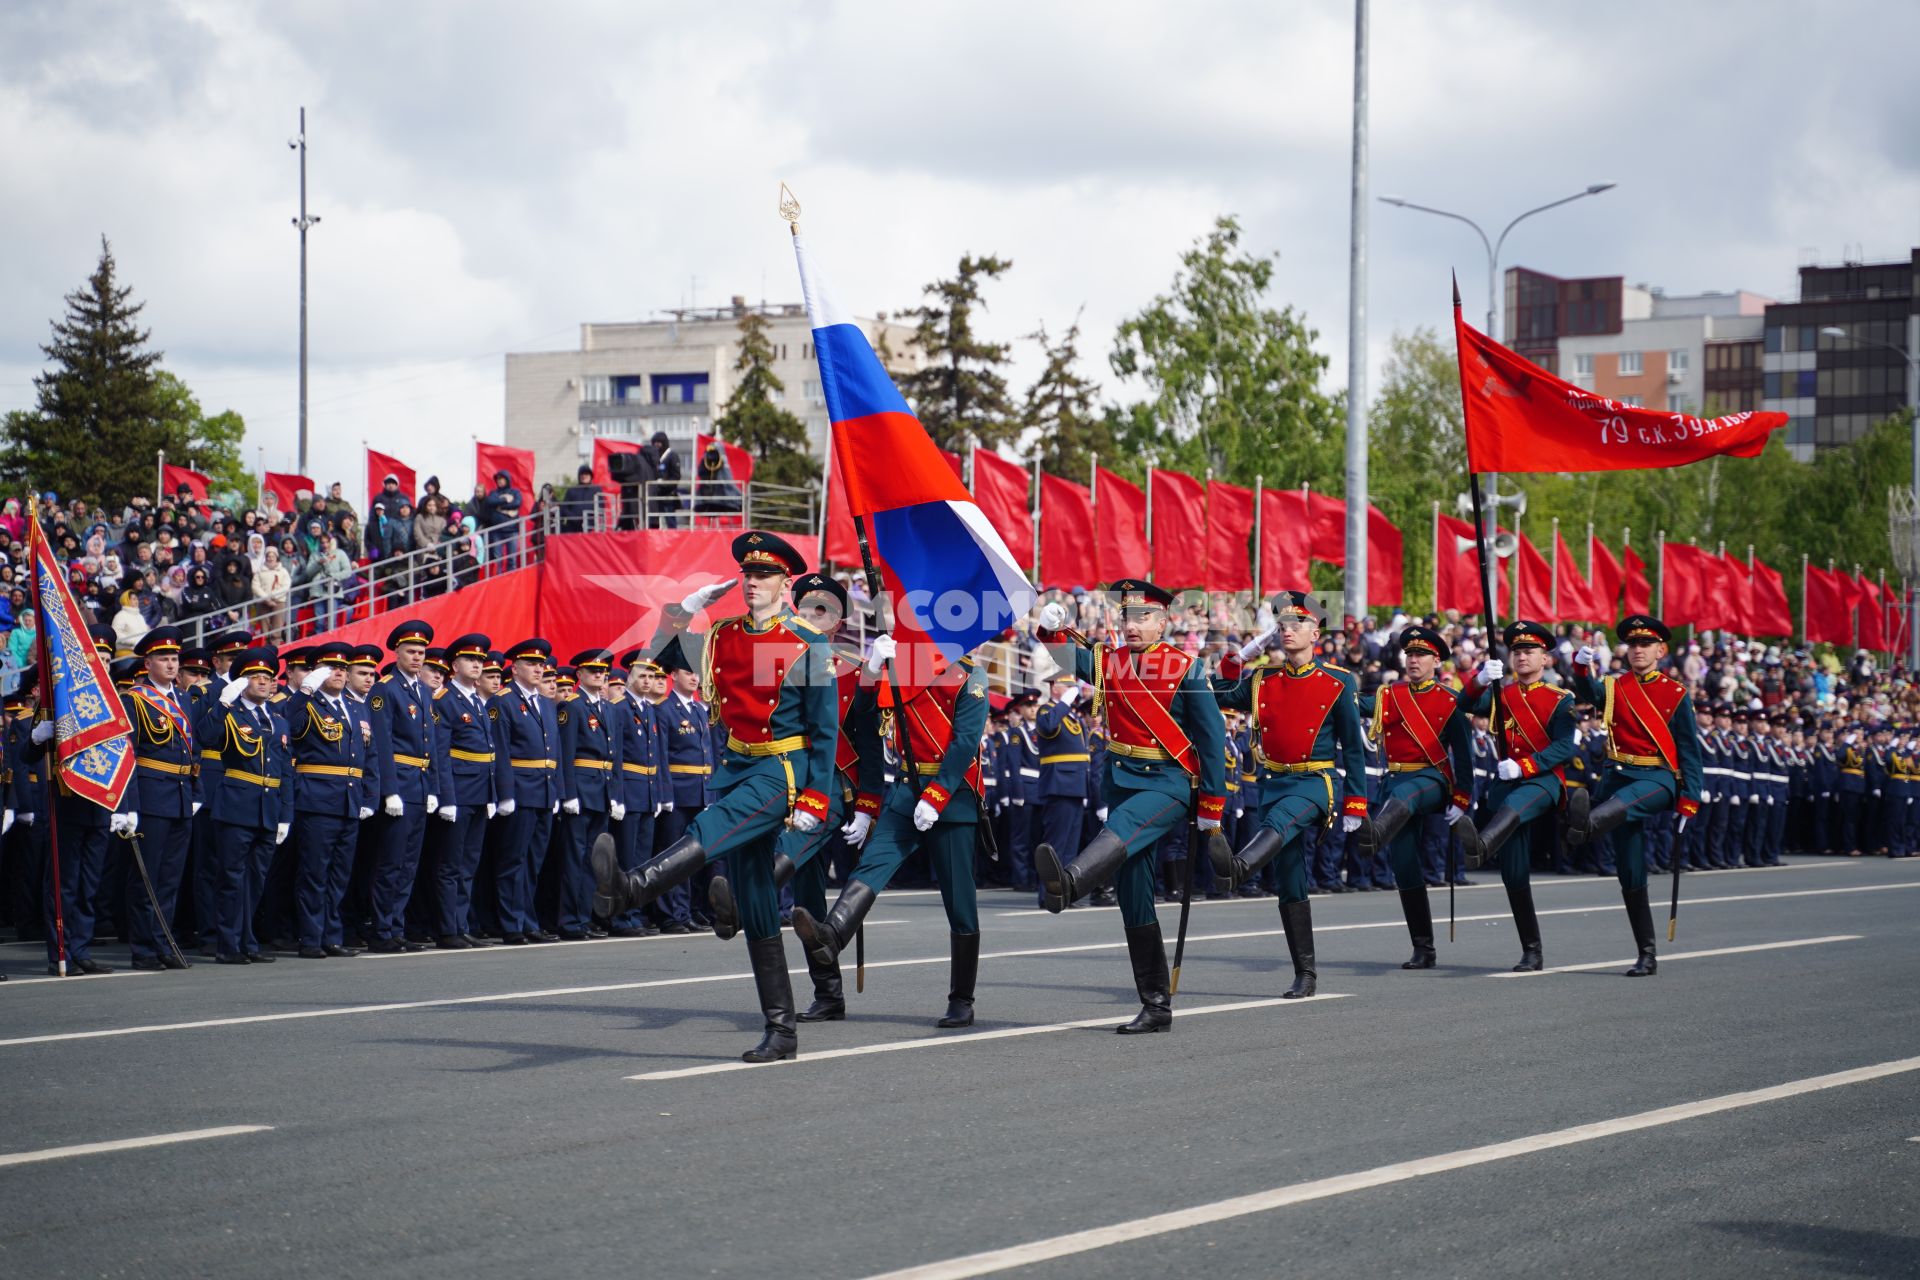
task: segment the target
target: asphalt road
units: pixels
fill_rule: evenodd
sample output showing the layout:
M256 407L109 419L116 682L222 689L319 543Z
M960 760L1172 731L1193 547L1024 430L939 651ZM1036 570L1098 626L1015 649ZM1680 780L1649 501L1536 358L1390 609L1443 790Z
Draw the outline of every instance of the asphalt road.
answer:
M1314 899L1323 999L1278 1003L1290 976L1273 900L1196 905L1173 1034L1120 1040L1108 1030L1135 1008L1117 912L1045 916L1007 892L983 895L985 940L976 1028L935 1032L946 989L946 931L935 894L883 895L870 925L867 988L848 1023L802 1027L798 1062L740 1070L760 1023L741 943L669 938L273 965L45 982L36 946L0 945L0 1164L0 1275L249 1277L873 1274L1068 1276L1920 1276L1920 861L1806 859L1787 869L1689 875L1678 935L1654 980L1622 980L1633 946L1612 880L1537 879L1548 965L1608 967L1501 978L1519 952L1497 880L1459 894L1459 941L1445 942L1445 896L1437 892L1442 968L1404 974L1407 939L1392 893ZM259 1128L132 1149L39 1157L51 1149L232 1127Z

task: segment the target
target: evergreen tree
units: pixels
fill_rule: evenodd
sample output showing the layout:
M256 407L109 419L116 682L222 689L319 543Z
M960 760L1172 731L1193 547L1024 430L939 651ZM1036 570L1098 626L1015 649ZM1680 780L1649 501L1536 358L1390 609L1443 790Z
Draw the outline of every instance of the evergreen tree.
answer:
M819 484L820 465L810 456L807 430L802 420L782 407L776 397L784 392L784 383L771 368L774 355L765 315L749 310L740 318L739 354L733 367L738 375L724 413L713 421L716 432L730 442L748 449L755 457L754 479L765 483L802 487Z
M1095 455L1104 456L1112 466L1118 450L1109 421L1093 404L1099 387L1078 372L1080 327L1077 319L1058 342L1051 340L1044 325L1028 337L1040 344L1047 363L1027 391L1020 422L1023 429L1037 433L1037 446L1044 471L1086 484Z
M53 366L36 376L37 408L8 414L0 470L9 482L57 492L63 499L75 496L116 502L151 488L156 452L167 446L167 428L160 419L156 369L161 353L147 349L149 332L136 323L145 304L131 301L131 289L118 283L112 249L102 236L100 260L85 286L66 296L67 315L52 323L52 340L41 348Z
M915 341L925 362L919 369L896 377L900 389L939 448L962 453L970 435L983 446L994 447L1012 438L1020 426L1002 369L1008 359L1011 344L991 342L978 335L974 326L976 309L984 309L980 291L983 281L997 279L1013 266L1010 260L962 255L955 278L935 281L922 290L930 302L907 313L919 319Z

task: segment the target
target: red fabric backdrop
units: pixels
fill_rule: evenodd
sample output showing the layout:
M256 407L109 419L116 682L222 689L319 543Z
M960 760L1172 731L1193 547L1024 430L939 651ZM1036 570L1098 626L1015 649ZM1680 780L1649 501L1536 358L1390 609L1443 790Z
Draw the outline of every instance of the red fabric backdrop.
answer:
M1096 587L1102 580L1098 563L1092 495L1087 487L1042 472L1040 483L1041 507L1040 584L1046 588Z
M1520 600L1518 611L1520 618L1550 624L1559 620L1553 598L1553 584L1552 567L1528 538L1524 534L1519 537L1517 554L1519 562Z
M278 503L278 511L291 512L298 510L298 492L304 489L310 496L315 490L315 483L310 477L289 473L264 472L262 479L262 492L274 495Z

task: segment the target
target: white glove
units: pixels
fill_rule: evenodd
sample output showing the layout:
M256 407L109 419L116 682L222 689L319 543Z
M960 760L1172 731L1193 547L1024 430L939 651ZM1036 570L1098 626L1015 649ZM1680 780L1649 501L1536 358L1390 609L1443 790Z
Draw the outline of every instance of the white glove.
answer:
M1057 602L1048 602L1040 608L1036 620L1038 629L1048 631L1058 631L1067 627L1068 615L1064 606Z
M109 820L110 833L117 836L126 836L132 834L134 828L131 820L137 816L129 813L113 813Z
M488 817L502 816L500 817L510 816L514 813L518 803L512 799L501 800L497 805L490 804L488 808Z
M17 819L28 827L34 825L37 815L33 812L23 812L17 814Z
M913 812L913 820L916 830L923 832L931 829L937 822L940 813L930 803L923 799L916 802L915 808Z
M578 816L581 811L581 804L579 798L570 798L561 803L561 809L570 816Z
M1341 822L1343 834L1351 834L1361 827L1363 819L1355 815L1343 815Z
M317 667L302 680L301 689L304 693L313 694L331 677L332 671L330 667L323 665Z
M436 811L436 816L443 821L452 822L456 821L458 816L458 805L440 805Z
M275 834L275 844L278 845L284 842L288 837L290 833L290 823L280 823L276 825Z
M430 815L436 812L439 803L436 795L429 794L426 797L425 803L426 813Z
M1766 798L1766 804L1770 807L1774 805L1775 801L1773 795L1768 795ZM1878 795L1879 791L1874 794Z
M38 745L46 743L54 736L54 723L49 720L40 720L35 723L31 730L30 737L33 744Z
M497 813L497 807L495 803L489 802L486 807L486 815L488 819L493 819ZM508 801L507 804L511 805L513 801Z
M1078 684L1073 684L1060 696L1059 700L1063 707L1070 710L1075 704L1080 696L1081 690Z
M385 797L384 802L384 812L388 817L398 818L404 815L404 802L398 794L392 794Z
M841 829L842 835L848 845L857 850L863 846L869 835L873 822L872 815L860 811Z
M1598 655L1596 650L1591 646L1583 646L1576 652L1574 660L1576 665L1585 666L1592 666L1596 664Z
M369 806L361 806L358 811L359 819L364 821L372 816L374 812L373 808Z
M1011 803L1015 806L1024 806L1025 802L1023 798L1016 798L1018 797L1012 799Z
M193 801L191 807L190 816L197 816L203 807L203 802L197 801Z
M821 825L821 820L816 814L802 810L795 810L791 816L791 825L793 829L803 834L808 834L817 830Z
M1877 788L1872 791L1873 796L1877 798L1882 795L1882 790Z
M227 683L219 695L219 700L223 706L231 706L245 691L249 682L246 678L232 680Z
M656 818L669 808L669 806L656 802L653 806L653 816Z
M1516 761L1509 759L1501 759L1496 765L1496 773L1499 779L1509 781L1518 779L1521 775L1520 765Z
M15 811L7 807L0 816L0 836L11 830L15 820Z
M1493 685L1503 678L1506 670L1503 660L1489 658L1483 661L1477 675L1477 682L1483 685Z
M1703 790L1701 794L1701 803L1705 804L1713 802L1713 795L1709 792Z
M1220 819L1201 817L1196 820L1197 829L1202 832L1211 832L1219 830L1221 826Z
M1686 816L1682 815L1677 818L1675 829L1676 835L1684 832L1690 819Z
M1256 614L1255 624L1258 629L1254 637L1241 647L1238 654L1242 662L1250 661L1264 651L1277 629L1277 622L1270 605L1263 603Z
M1104 823L1106 821L1108 813L1108 808L1103 806L1096 810L1096 815L1099 820Z
M893 659L897 651L897 642L891 634L882 634L875 637L871 643L870 651L865 663L868 673L878 675L885 664Z
M1737 807L1741 805L1742 799L1741 797L1736 795L1729 798L1729 801L1732 806Z
M674 804L670 799L662 804L661 809L662 812L670 812L674 811Z
M610 801L609 806L610 819L614 821L623 821L627 811L625 803L617 801Z
M561 805L559 801L555 801L550 808L550 813L556 817L561 811Z
M681 609L689 615L697 614L722 597L737 583L738 579L731 578L724 581L696 590L682 600Z

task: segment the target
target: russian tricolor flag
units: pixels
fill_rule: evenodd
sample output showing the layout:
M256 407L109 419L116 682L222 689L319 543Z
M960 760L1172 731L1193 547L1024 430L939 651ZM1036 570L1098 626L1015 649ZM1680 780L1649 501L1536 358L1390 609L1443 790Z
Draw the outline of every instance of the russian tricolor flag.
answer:
M1032 608L1036 594L1006 546L900 395L857 323L834 302L797 232L793 237L833 438L833 465L853 517L864 518L875 566L894 602L900 664L907 683L924 683L940 668L1000 634Z

